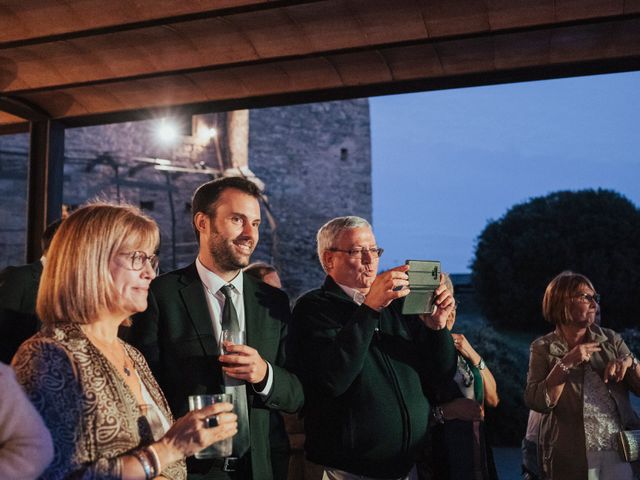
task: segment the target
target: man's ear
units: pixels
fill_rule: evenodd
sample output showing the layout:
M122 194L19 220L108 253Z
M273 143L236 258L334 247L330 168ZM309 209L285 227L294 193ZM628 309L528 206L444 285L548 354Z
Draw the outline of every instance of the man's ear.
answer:
M194 217L194 226L195 224L197 230L202 233L206 232L210 221L209 216L203 212L197 212Z
M333 269L334 257L334 252L333 252L326 250L322 253L323 259L323 264L325 268L328 272L332 270Z

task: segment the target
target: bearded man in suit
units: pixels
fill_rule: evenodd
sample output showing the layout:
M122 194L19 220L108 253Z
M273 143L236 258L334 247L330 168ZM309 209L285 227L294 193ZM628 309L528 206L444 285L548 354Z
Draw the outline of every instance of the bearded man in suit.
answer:
M199 253L195 262L184 268L160 276L151 283L148 310L134 319L128 338L144 354L167 398L175 416L182 416L188 409L188 395L228 391L230 379L246 388L240 393L248 411L248 435L242 435L243 425L234 439L234 450L232 458L208 460L189 460L188 465L189 479L272 479L269 449L269 418L271 410L296 411L303 405L302 387L296 376L283 368L285 360L284 350L290 313L288 297L283 291L256 280L242 272L258 242L260 221L259 188L251 181L237 177L227 177L205 183L196 190L192 203L193 225L199 244ZM221 332L230 308L246 338L246 345L224 343L226 354L222 352ZM234 401L240 424L244 421L241 407ZM248 451L238 444L248 442Z

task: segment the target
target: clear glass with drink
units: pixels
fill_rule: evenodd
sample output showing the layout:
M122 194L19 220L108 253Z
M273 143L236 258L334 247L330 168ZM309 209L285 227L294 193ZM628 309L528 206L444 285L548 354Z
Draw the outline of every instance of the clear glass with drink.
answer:
M245 345L245 331L234 331L223 328L221 336L221 344L222 350L225 354L229 353L225 347L226 344L232 344Z
M221 458L231 456L232 452L232 436L223 440L219 441L200 451L195 454L195 458L202 459ZM189 403L189 410L198 410L210 405L221 402L232 403L232 395L228 393L222 394L208 394L192 395L188 397Z

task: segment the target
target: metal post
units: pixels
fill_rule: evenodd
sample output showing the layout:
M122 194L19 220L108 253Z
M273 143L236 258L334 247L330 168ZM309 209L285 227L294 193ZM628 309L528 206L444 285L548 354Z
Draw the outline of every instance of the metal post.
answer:
M60 218L62 206L64 155L64 127L58 122L49 120L30 121L30 140L28 186L27 214L26 257L27 262L33 262L41 256L41 236L47 224Z

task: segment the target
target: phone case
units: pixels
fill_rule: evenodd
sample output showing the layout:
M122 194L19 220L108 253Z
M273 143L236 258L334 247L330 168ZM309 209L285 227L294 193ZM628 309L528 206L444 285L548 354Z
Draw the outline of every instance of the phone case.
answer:
M408 272L410 293L404 299L402 310L402 314L421 314L433 312L433 301L434 293L440 284L441 264L439 261L416 260L407 260L406 263L411 267Z

